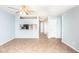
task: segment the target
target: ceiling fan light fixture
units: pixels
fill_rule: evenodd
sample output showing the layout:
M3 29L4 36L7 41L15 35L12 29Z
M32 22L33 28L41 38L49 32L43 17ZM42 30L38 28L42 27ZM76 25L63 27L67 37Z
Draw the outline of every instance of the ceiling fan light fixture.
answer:
M26 16L29 15L24 12L20 12L19 15L22 16Z
M30 11L31 10L27 10L29 9L24 5L20 7L19 11L20 15L26 16L31 14Z
M7 7L11 9L18 10L15 12L21 16L25 16L33 14L30 12L32 12L30 8L28 6L24 5L22 5L22 7L21 5L19 9L18 9L11 7Z

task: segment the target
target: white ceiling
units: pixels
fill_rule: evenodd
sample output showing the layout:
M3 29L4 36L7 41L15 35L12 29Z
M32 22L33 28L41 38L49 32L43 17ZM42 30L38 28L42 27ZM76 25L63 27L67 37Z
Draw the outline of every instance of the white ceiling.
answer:
M28 6L30 9L34 11L34 12L31 13L34 15L47 16L57 16L62 14L72 8L76 6L72 5L38 5L36 6ZM11 7L19 9L20 7L20 5L0 5L0 9L1 9L8 12L9 13L14 15L18 15L16 13L17 10L11 9L7 7Z

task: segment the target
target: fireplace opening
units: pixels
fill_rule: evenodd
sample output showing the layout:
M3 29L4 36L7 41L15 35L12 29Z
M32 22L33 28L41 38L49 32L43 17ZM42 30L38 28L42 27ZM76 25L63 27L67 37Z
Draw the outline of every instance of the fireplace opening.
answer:
M21 27L21 29L29 29L29 25L27 24L23 24Z

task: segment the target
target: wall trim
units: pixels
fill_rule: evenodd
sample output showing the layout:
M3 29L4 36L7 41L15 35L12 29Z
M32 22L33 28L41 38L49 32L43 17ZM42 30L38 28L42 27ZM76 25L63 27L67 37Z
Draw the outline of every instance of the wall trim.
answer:
M53 37L48 37L48 39L60 39L61 40L63 38Z
M14 39L16 38L10 38L10 39L4 42L0 43L0 47L1 46Z
M74 47L71 45L62 40L62 42L70 47L76 51L79 52L79 50Z

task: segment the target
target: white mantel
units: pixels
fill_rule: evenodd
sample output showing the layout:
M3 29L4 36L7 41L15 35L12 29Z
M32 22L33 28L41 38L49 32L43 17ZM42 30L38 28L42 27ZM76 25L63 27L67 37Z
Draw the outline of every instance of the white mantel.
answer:
M38 17L34 19L20 19L16 18L15 23L15 38L39 38L39 21ZM37 29L33 30L20 30L19 27L20 24L37 24Z

